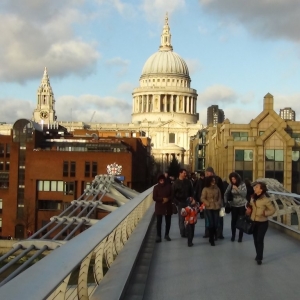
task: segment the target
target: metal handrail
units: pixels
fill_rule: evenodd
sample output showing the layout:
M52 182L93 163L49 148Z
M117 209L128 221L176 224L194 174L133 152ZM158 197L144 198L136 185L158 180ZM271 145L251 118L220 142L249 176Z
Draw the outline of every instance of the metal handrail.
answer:
M111 213L91 227L72 239L26 270L0 288L0 299L12 300L25 299L37 300L44 299L52 299L56 298L56 287L59 293L65 293L70 274L81 264L81 270L79 276L78 290L88 293L87 282L87 277L89 263L93 254L99 257L97 264L102 264L105 259L108 268L118 253L126 242L129 236L140 219L152 203L152 188L150 188L116 210ZM103 276L100 269L100 273L95 275L98 282ZM95 268L98 273L99 269Z

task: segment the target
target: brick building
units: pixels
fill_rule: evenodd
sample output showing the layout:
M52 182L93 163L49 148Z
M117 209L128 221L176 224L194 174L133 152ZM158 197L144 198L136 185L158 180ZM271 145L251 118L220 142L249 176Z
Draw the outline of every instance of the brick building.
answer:
M0 135L0 226L1 230L0 235L5 236L10 235L17 238L25 238L27 230L34 231L46 224L52 216L59 215L69 204L73 200L82 195L84 190L97 174L107 174L107 166L114 163L123 167L120 176L124 177L124 184L140 192L150 186L151 180L150 139L143 137L132 137L128 134L118 137L111 133L91 132L87 130L74 131L71 135L65 128L57 125L49 128L25 119L15 121L10 135Z

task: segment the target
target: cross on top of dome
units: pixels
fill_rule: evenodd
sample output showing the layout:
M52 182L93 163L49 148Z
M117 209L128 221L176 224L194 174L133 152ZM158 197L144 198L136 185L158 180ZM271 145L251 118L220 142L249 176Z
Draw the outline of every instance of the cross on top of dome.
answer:
M170 28L168 22L168 15L166 12L165 23L163 29L163 31L161 37L161 44L159 48L159 51L172 51L173 49L172 45L171 44L171 39Z

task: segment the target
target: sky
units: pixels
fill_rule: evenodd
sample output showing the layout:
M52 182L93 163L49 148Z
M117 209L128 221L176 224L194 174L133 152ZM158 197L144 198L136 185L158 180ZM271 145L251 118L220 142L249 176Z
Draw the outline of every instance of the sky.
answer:
M173 48L187 63L192 81L190 86L198 91L197 110L200 115L200 122L206 125L206 112L208 106L216 104L225 111L225 116L233 123L247 123L263 110L263 98L268 92L274 96L274 108L277 113L280 108L291 107L296 111L296 119L300 121L300 59L299 0L125 0L1 0L0 5L0 122L12 123L21 118L31 119L37 100L37 90L40 84L46 66L56 101L55 107L58 121L73 121L113 123L118 122L127 123L131 122L132 105L132 90L139 86L139 80L144 64L151 55L158 51L165 15L168 12Z

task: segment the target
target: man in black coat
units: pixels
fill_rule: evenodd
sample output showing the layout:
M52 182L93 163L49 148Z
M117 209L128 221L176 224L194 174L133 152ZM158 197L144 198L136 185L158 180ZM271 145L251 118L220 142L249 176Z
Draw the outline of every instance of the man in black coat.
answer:
M193 197L193 189L192 184L190 180L186 178L188 172L184 169L180 169L179 172L179 178L175 180L172 186L172 197L173 201L178 207L178 211L179 225L180 233L182 237L187 237L185 228L184 223L184 218L181 214L181 209L186 207L187 205L187 199L191 197L192 199Z

